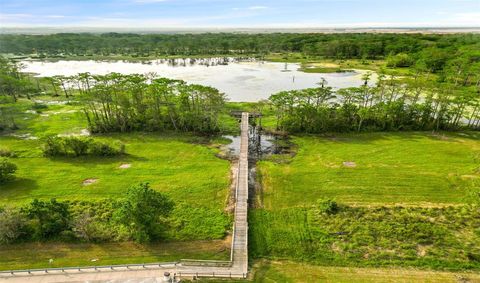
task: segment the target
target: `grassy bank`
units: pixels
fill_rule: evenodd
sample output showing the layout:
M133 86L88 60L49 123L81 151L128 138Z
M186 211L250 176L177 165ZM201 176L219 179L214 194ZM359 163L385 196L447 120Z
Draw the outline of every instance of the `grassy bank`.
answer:
M450 282L452 283L461 281L474 282L480 281L480 275L473 273L460 273L424 271L412 269L391 268L387 269L377 268L355 268L333 267L318 266L285 261L265 261L257 264L254 277L253 282L324 282L343 282L347 283L352 282L373 282L377 283L392 282L412 282L425 283Z
M415 132L404 133L338 134L334 136L303 136L294 138L297 153L295 157L287 156L259 162L257 166L262 189L257 196L257 208L250 212L250 253L251 257L276 259L281 258L338 266L411 266L432 269L447 269L451 270L480 269L480 235L478 231L480 217L478 207L467 205L472 200L471 193L480 187L478 155L480 151L480 138L477 133L437 134ZM335 199L341 208L328 214L321 210L323 199Z
M332 198L342 202L364 204L401 204L447 203L456 204L464 202L469 189L475 188L480 182L478 171L478 155L480 151L480 137L477 133L463 134L437 134L414 132L412 133L386 133L340 134L322 137L312 136L297 137L292 140L298 147L298 154L287 163L278 163L270 161L261 161L259 166L263 187L263 205L268 209L314 204L318 198Z
M22 269L54 267L96 266L113 264L146 263L178 261L187 258L193 258L219 260L228 260L230 254L229 247L229 241L221 240L214 240L212 241L194 241L180 242L160 243L144 245L131 242L94 244L88 243L32 243L18 244L6 246L0 246L0 270ZM49 263L49 259L53 259L53 263Z
M250 255L255 258L284 258L312 262L323 265L346 266L413 266L422 268L455 270L470 269L480 270L480 236L477 231L479 224L480 212L478 208L460 207L435 208L375 207L342 207L336 214L322 214L316 206L298 208L291 208L273 211L269 210L255 210L250 215Z

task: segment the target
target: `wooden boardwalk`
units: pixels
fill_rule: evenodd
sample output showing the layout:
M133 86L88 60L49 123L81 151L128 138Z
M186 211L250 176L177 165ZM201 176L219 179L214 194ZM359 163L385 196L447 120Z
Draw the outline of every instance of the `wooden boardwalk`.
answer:
M235 200L234 232L232 243L232 256L233 268L237 268L242 273L247 273L248 269L248 178L249 174L248 161L248 143L249 139L248 135L249 129L249 114L245 112L242 113L241 128L241 137L239 158L238 167L238 177L236 185Z
M235 193L235 210L232 242L231 251L231 259L227 266L208 266L215 262L209 261L204 261L202 266L199 260L199 265L193 266L180 263L172 263L123 266L75 269L57 269L39 270L28 272L20 272L12 274L8 273L0 273L0 282L9 282L13 283L20 282L112 282L162 282L164 272L175 274L177 278L206 277L241 278L246 278L248 271L248 178L249 174L248 163L248 151L249 113L243 112L241 120L241 137L240 150L238 163L238 170Z

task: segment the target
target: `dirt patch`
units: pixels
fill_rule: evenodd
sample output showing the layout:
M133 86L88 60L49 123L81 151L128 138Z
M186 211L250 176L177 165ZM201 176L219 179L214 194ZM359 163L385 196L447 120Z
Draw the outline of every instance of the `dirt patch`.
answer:
M33 134L27 133L25 134L11 134L9 135L23 140L37 140L38 138L38 137L31 135Z
M350 168L354 168L358 165L355 162L351 161L346 161L342 163L344 167Z
M309 66L314 67L331 68L339 68L340 66L340 65L333 63L321 62L323 63L310 63Z
M126 164L122 164L117 168L122 169L127 169L131 167L131 164L130 164L124 163Z
M443 134L437 133L432 133L431 136L440 140L446 141L450 141L453 140L449 137Z
M87 186L95 183L98 182L98 179L94 178L88 178L90 179L85 179L82 183L83 186Z
M476 179L480 178L480 176L476 175L461 175L461 178L465 180L466 179Z
M426 256L428 248L428 246L418 245L417 248L417 256L422 257Z

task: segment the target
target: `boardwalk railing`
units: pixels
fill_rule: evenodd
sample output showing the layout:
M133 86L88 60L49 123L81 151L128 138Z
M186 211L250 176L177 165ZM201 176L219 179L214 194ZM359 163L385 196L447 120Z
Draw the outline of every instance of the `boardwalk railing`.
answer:
M233 263L232 262L232 261L209 260L205 260L187 259L181 259L180 261L183 267L184 266L199 266L218 267L231 267Z
M52 272L66 272L70 271L83 272L109 271L122 270L122 271L129 270L155 269L162 268L176 267L180 262L163 262L161 263L153 263L131 264L108 265L94 266L89 266L67 267L50 268L34 269L12 270L8 270L0 271L0 277L3 275L20 275L39 274L43 273L47 274Z
M180 280L182 277L193 278L239 278L246 279L248 274L246 273L237 273L227 272L229 273L221 272L179 272L174 276L179 278Z

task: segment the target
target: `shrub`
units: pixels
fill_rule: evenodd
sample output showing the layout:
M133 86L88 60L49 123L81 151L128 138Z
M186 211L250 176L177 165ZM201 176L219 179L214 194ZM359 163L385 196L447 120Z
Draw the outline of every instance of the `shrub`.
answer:
M121 223L127 227L130 231L133 239L138 242L148 242L159 237L161 233L162 227L161 217L165 217L170 214L174 206L173 202L167 197L149 187L148 183L143 183L129 189L127 192L127 196L117 212L117 216Z
M6 209L0 212L0 243L6 244L14 242L21 238L22 236L27 234L27 220L24 214L21 213L17 210L10 209Z
M121 153L120 151L105 143L99 142L92 142L89 147L89 153L94 156L113 156L117 155ZM123 149L124 151L124 146Z
M80 138L76 137L66 137L68 138L64 138L64 143L66 148L71 150L76 157L83 156L87 155L89 147L92 142L91 139Z
M53 136L47 138L42 148L44 156L51 157L64 156L68 156L72 155L76 157L85 156L89 155L102 157L119 155L125 153L125 147L122 143L118 147L118 149L106 143L96 141L91 138L75 137L63 137Z
M7 148L0 148L0 157L16 157L16 156L15 152L14 152Z
M48 105L41 103L34 103L32 106L32 108L35 112L40 113L44 110L48 109Z
M8 159L0 157L0 183L2 183L14 179L14 173L16 172L17 168L18 167L14 164L8 161Z
M55 199L51 199L50 201L41 201L35 198L28 206L24 207L22 211L32 220L31 224L34 231L34 239L45 239L52 238L59 235L64 231L69 230L71 217L69 209L69 204L64 202L59 202Z
M64 140L59 137L55 136L49 136L51 137L47 137L45 142L42 148L44 156L52 157L66 155L65 147L63 141Z
M319 200L317 206L319 212L322 213L332 215L330 214L335 214L339 211L339 207L338 205L335 201L328 199L326 200Z

